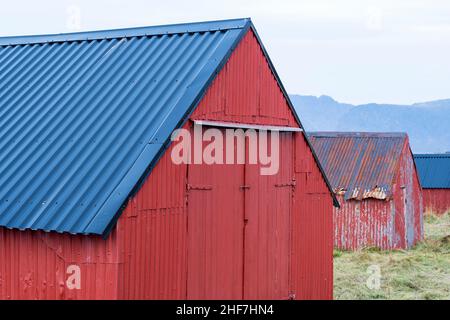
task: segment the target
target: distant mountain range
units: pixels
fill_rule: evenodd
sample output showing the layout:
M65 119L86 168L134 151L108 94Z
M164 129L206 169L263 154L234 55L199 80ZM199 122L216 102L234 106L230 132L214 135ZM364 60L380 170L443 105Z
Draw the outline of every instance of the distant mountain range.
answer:
M340 103L328 96L317 97L313 96L289 95L304 126L307 131L355 131L378 132L405 132L409 135L412 149L414 153L442 153L450 151L450 99L433 101L408 105L371 104L359 105Z

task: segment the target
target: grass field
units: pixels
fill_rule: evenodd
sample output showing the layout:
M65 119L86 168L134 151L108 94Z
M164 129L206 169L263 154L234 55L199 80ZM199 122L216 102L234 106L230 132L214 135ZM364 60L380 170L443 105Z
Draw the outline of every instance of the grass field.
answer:
M440 217L429 215L425 216L425 240L410 251L381 251L374 249L367 249L356 252L335 251L334 256L334 299L392 299L396 300L411 299L450 299L450 212ZM376 277L379 270L380 277Z

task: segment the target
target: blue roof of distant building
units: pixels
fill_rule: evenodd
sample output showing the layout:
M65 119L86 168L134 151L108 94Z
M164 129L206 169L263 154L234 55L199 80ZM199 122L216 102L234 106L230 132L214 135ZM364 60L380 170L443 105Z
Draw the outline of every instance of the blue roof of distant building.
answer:
M422 187L430 189L450 189L450 153L445 154L415 154L414 156Z

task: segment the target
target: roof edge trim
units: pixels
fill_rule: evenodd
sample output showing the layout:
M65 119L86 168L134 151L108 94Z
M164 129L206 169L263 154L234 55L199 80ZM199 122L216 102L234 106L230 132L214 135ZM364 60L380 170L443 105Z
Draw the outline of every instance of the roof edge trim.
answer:
M139 190L171 143L171 138L170 133L165 141L161 139L164 131L172 131L183 127L186 123L206 93L211 84L223 68L236 48L250 28L252 24L250 19L245 19L246 23L241 29L233 44L228 48L224 46L218 48L219 54L223 56L221 60L212 59L203 69L199 74L198 78L203 74L212 74L204 82L200 88L196 85L192 85L185 93L179 102L187 100L191 101L190 105L186 113L178 123L174 124L174 128L168 128L169 126L163 128L150 140L149 145L159 145L158 150L152 150L156 156L152 162L147 162L146 168L141 167L134 170L130 170L123 180L136 177L137 172L141 172L140 177L132 190L128 195L122 194L118 196L117 192L109 197L102 208L102 215L111 210L111 205L120 201L122 202L120 209L104 230L89 230L88 234L94 234L101 235L105 239L109 236L126 206L128 200L134 196ZM137 161L136 164L143 164L145 161Z
M303 129L295 127L278 126L268 125L260 125L244 123L239 123L227 122L217 121L197 120L193 120L196 125L213 127L234 128L246 129L265 130L269 131L292 132L299 132L303 131Z
M299 126L303 130L302 132L307 144L311 151L314 159L322 175L329 190L331 196L333 200L333 205L338 208L340 208L340 204L334 192L330 182L327 176L311 143L302 123L288 94L283 84L267 51L255 27L250 20L250 27L254 34L270 67L271 71L275 78L277 82L279 87L282 92L293 115Z
M243 29L251 21L249 17L238 19L223 20L200 22L175 24L144 27L128 28L109 30L88 31L84 32L41 35L18 36L4 37L0 37L0 46L9 46L33 44L39 44L65 42L98 40L144 36L152 36L178 34L189 33L222 31L236 29Z
M403 139L407 137L407 133L403 132L364 132L358 131L350 132L326 131L310 131L308 134L317 138L401 138Z
M413 154L414 156L414 158L430 159L437 158L450 158L450 153L442 153L440 154L435 153L431 154Z

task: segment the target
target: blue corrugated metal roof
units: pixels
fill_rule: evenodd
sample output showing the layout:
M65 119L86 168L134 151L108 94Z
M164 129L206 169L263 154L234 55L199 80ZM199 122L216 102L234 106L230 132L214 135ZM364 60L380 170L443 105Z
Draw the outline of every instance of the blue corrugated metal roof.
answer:
M338 193L343 193L346 200L351 199L377 198L382 199L389 198L392 193L392 188L398 164L407 136L403 133L369 133L347 132L310 132L309 136L314 149L322 165L334 191Z
M450 154L416 154L414 156L422 187L432 189L450 189Z
M225 21L58 35L0 38L0 227L89 234L106 234L114 224L122 206L138 182L152 167L164 149L172 131L185 121L218 71L251 25L249 18Z

